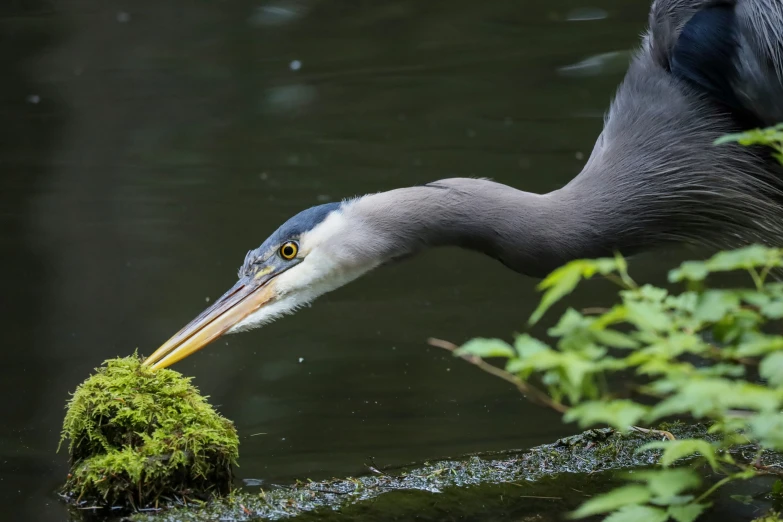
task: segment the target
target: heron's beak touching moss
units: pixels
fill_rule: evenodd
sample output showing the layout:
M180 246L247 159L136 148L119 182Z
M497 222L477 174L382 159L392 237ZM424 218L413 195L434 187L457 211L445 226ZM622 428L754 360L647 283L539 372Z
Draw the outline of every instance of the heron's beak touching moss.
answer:
M280 272L269 270L264 270L253 275L244 277L210 307L205 310L197 317L178 332L146 359L143 364L154 369L165 368L191 355L223 335L244 319L275 299L276 295L274 278Z

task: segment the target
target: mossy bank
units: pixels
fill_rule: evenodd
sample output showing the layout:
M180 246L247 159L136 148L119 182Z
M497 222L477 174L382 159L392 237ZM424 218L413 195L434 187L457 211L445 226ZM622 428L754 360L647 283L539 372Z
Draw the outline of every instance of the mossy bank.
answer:
M142 365L139 356L109 360L76 389L68 404L60 443L68 439L71 464L71 470L63 489L64 496L71 501L84 505L142 508L181 499L208 500L231 492L233 466L237 464L239 440L233 423L218 414L187 378L172 370L152 370Z

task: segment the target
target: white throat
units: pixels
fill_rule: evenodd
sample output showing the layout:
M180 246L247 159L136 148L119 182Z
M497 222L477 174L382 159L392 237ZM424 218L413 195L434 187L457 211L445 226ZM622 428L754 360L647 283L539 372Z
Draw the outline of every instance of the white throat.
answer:
M305 256L303 261L273 279L274 286L277 298L233 326L227 333L235 333L259 327L308 305L319 296L345 285L378 266L380 261L357 257L347 238L355 238L357 232L355 223L350 231L345 213L350 212L354 202L348 202L343 204L339 210L332 213L322 222L300 238L300 255Z

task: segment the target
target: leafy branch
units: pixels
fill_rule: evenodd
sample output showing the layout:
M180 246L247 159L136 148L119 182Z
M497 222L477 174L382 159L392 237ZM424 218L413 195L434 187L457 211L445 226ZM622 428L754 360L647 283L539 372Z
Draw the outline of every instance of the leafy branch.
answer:
M708 498L726 484L764 474L780 474L762 463L765 450L783 451L783 336L768 333L768 325L783 318L783 283L770 280L770 275L783 267L783 249L755 245L720 253L704 261L687 261L669 272L669 282L685 286L679 294L649 285L639 285L630 277L625 259L619 253L612 258L573 261L553 271L538 286L544 295L527 323L535 326L554 305L573 292L580 283L597 275L619 285L618 302L610 307L592 307L579 312L570 307L547 333L557 342L552 346L523 333L510 342L499 339L474 339L461 346L431 338L430 343L511 384L532 401L562 413L565 422L576 422L582 429L606 424L620 431L654 431L636 427L638 423L654 424L671 417L696 419L710 424L711 440L691 439L656 441L637 450L660 452L657 467L625 476L631 483L589 500L571 514L574 519L609 512L608 521L693 522L709 509ZM771 148L773 156L783 163L783 124L766 129L758 129L721 138L715 144L765 145ZM749 287L721 289L708 288L707 281L711 274L742 271L749 276ZM617 393L611 386L630 373L643 382L632 389L651 401L637 402ZM703 488L699 469L705 466L724 477L708 487ZM737 460L731 450L742 444L756 448L754 458ZM783 481L776 482L772 494L783 495ZM505 360L502 367L488 363L486 359ZM760 378L748 379L751 368ZM531 383L534 378L545 390Z
M451 352L455 355L484 371L490 374L500 378L512 384L525 396L538 403L551 408L558 412L563 413L567 412L569 408L561 403L554 401L545 393L521 379L515 375L490 364L483 360L480 356L470 353L470 346L467 351L450 342L432 338L427 341L431 346L441 348ZM485 351L485 358L493 355Z
M619 301L610 307L593 308L583 313L569 308L547 333L557 341L554 347L523 333L510 343L500 339L474 339L461 346L431 338L430 344L446 350L486 372L512 384L531 401L562 413L566 422L577 422L582 429L605 424L621 431L637 430L666 436L667 440L644 445L639 451L660 451L659 468L643 472L646 482L625 487L590 500L572 515L578 517L611 512L611 522L622 522L643 515L652 520L693 521L707 509L709 496L726 483L776 471L760 466L760 452L751 462L737 462L729 450L738 444L755 444L758 449L783 450L783 337L764 333L765 324L783 317L783 284L768 281L770 272L783 266L783 250L755 245L732 251L722 252L705 261L688 261L670 272L669 281L687 286L679 295L665 289L633 282L623 257L574 261L553 272L539 286L545 293L530 322L535 324L554 304L573 291L581 281L600 275L620 285ZM710 422L716 442L694 439L675 440L668 432L635 427L640 423L653 424L670 417L688 417ZM706 285L709 274L742 270L749 275L750 288L712 289ZM646 382L633 388L635 392L654 400L653 404L636 402L616 393L609 384L630 371ZM702 481L696 470L703 464L725 477L698 495ZM764 383L746 380L747 367L756 367ZM485 359L504 360L503 367L491 364ZM543 390L532 383L533 379L547 388ZM686 461L691 466L673 468ZM665 476L667 490L660 484Z

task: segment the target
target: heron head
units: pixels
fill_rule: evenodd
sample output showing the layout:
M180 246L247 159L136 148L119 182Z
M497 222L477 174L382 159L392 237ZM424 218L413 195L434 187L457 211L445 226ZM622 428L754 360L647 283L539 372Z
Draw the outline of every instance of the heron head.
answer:
M260 247L247 253L236 284L153 353L143 364L157 368L164 368L196 352L222 335L258 327L309 303L318 296L343 285L378 265L371 256L367 256L367 238L360 219L350 217L350 202L319 205L306 210L291 218L266 239Z

